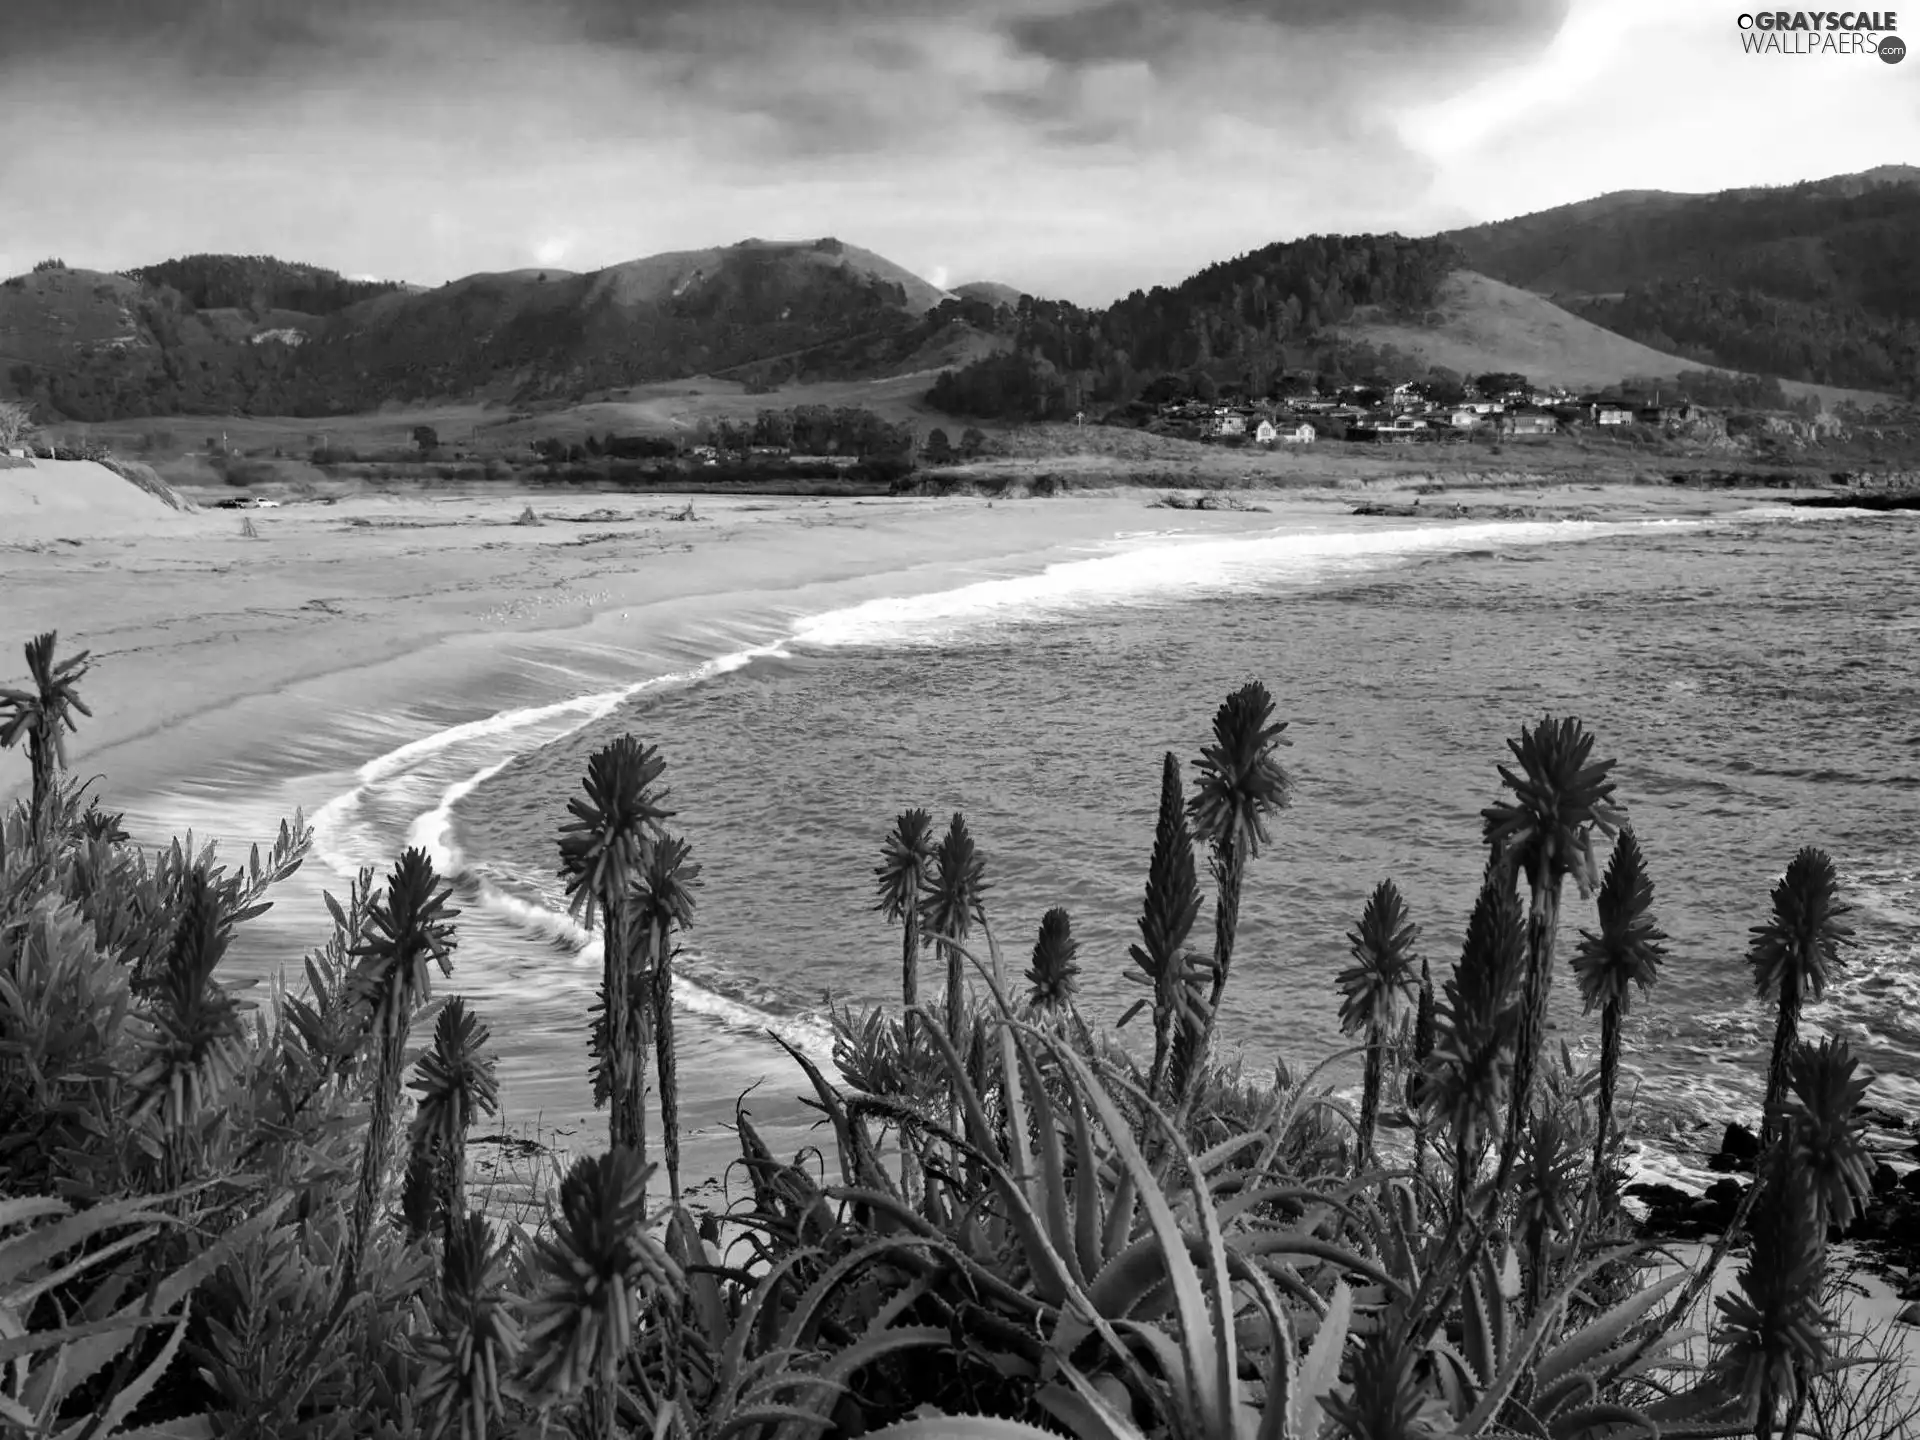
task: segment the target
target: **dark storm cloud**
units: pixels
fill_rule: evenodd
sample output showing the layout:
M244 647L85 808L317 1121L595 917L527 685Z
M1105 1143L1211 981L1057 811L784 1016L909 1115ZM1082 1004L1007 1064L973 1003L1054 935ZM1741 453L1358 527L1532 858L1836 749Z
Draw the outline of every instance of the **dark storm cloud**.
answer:
M4 24L0 24L0 66L64 58L139 64L165 59L185 62L194 67L241 72L323 52L338 52L349 58L369 59L367 20L395 7L370 0L4 0Z

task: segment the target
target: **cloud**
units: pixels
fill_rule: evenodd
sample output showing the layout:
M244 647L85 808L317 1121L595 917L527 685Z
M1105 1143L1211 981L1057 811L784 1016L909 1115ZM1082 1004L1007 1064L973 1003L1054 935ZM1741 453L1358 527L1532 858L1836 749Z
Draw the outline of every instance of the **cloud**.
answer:
M1908 66L1854 73L1757 68L1722 44L1722 20L1656 0L1 0L0 133L32 135L32 145L0 148L0 194L33 196L0 233L0 273L51 253L113 269L193 250L261 251L420 281L563 259L575 269L762 236L842 236L925 275L938 268L1086 302L1177 279L1212 260L1302 233L1388 228L1412 234L1557 203L1616 186L1743 183L1848 167L1847 137L1879 137L1863 164L1912 150L1916 121ZM1781 102L1783 84L1834 112Z

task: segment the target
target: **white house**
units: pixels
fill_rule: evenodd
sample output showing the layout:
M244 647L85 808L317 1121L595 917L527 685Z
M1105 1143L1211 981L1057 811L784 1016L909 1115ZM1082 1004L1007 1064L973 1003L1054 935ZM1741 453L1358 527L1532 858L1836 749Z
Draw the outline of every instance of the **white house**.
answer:
M1216 411L1214 422L1214 434L1221 436L1240 436L1246 433L1246 414L1223 409Z
M1279 433L1270 419L1262 418L1258 423L1253 432L1253 438L1256 443L1264 445L1270 445L1274 443Z
M1311 423L1302 422L1280 432L1280 438L1284 443L1295 444L1304 444L1313 443L1317 437L1317 431Z

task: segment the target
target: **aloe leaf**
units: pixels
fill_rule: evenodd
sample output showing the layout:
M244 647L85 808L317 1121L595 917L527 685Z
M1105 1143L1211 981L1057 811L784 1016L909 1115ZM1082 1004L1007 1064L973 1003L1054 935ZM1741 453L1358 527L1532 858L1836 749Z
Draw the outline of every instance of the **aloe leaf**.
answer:
M1635 1293L1543 1355L1535 1370L1534 1387L1537 1394L1549 1393L1560 1380L1584 1368L1613 1349L1644 1314L1688 1277L1681 1272Z
M1320 1328L1299 1371L1292 1398L1296 1413L1291 1417L1292 1434L1307 1437L1318 1436L1321 1427L1323 1399L1339 1380L1340 1367L1352 1319L1352 1295L1343 1279L1337 1282Z
M1040 1405L1068 1425L1076 1440L1144 1440L1141 1431L1076 1367L1064 1363L1061 1368L1069 1386L1051 1385L1044 1388L1035 1396Z
M1201 1379L1220 1367L1215 1363L1232 1353L1231 1326L1225 1339L1216 1340L1211 1313L1198 1270L1193 1265L1177 1218L1134 1139L1126 1119L1081 1058L1065 1046L1055 1046L1056 1054L1077 1076L1128 1172L1134 1179L1152 1225L1168 1257L1168 1277L1174 1292L1187 1371L1195 1381L1187 1399L1200 1433L1219 1436L1228 1433L1232 1423L1229 1397ZM1219 1265L1220 1281L1225 1282L1224 1256Z
M1109 1252L1104 1242L1102 1213L1103 1189L1100 1182L1100 1165L1095 1153L1085 1107L1076 1087L1069 1092L1069 1107L1074 1129L1075 1187L1075 1213L1076 1239L1081 1275L1087 1281L1100 1271Z
M1659 1440L1663 1433L1662 1427L1640 1411L1621 1405L1592 1405L1556 1418L1549 1425L1549 1433L1553 1440L1623 1440L1632 1435L1644 1436L1649 1440Z
M91 1419L77 1422L62 1434L61 1440L78 1440L82 1434L110 1438L146 1397L173 1361L179 1349L189 1321L191 1307L189 1298L182 1306L171 1334L151 1363L121 1391L113 1396L105 1409L98 1414L97 1423Z
M166 1314L236 1252L270 1229L294 1198L289 1194L268 1202L257 1214L222 1234L210 1246L159 1282L147 1297L122 1309L120 1316L129 1318L137 1314ZM64 1353L65 1370L48 1397L55 1406L115 1358L127 1342L105 1334L86 1338Z
M979 1095L966 1078L964 1065L951 1043L936 1025L926 1025L927 1038L938 1048L956 1082L954 1089L961 1097L969 1129L981 1154L982 1166L1006 1199L1007 1217L1018 1232L1033 1277L1036 1293L1049 1304L1059 1304L1069 1293L1080 1294L1063 1259L1053 1247L1019 1184L990 1157L995 1141Z
M1064 1260L1075 1284L1084 1288L1088 1277L1081 1265L1078 1251L1079 1231L1068 1209L1069 1185L1058 1117L1037 1064L1024 1046L1019 1050L1034 1113L1033 1120L1040 1144L1040 1172L1034 1178L1055 1247Z
M1004 1418L973 1415L915 1419L899 1422L868 1433L869 1440L1060 1440L1055 1433L1023 1422ZM1125 1440L1132 1440L1138 1431L1109 1432Z

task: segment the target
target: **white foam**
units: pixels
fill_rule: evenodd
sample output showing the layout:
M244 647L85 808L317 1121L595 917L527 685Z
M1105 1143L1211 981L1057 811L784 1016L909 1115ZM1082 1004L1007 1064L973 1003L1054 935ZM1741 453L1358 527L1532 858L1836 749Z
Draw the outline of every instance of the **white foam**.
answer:
M682 970L675 973L673 996L677 1009L708 1017L729 1026L754 1030L771 1030L831 1073L834 1065L832 1030L807 1016L779 1016L701 985ZM483 880L476 883L479 908L535 935L565 944L574 954L577 961L597 974L604 963L604 932L598 928L591 930L561 909L515 896ZM698 961L697 952L689 950L686 958Z
M1393 528L1288 530L1235 538L1159 535L1095 558L1059 562L1035 574L978 581L955 589L905 597L886 597L797 621L794 640L819 647L874 646L952 640L974 629L1004 621L1052 618L1082 610L1171 600L1209 593L1233 592L1286 583L1309 583L1341 574L1383 569L1426 556L1485 548L1494 543L1519 546L1578 541L1650 528L1698 528L1712 522L1686 519L1654 521L1578 521L1419 524Z

